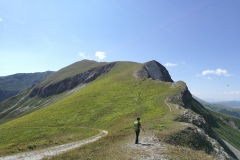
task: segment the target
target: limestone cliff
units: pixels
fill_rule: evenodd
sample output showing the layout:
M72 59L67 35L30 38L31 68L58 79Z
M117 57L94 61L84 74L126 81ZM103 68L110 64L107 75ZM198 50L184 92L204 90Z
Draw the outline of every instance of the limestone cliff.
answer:
M150 78L152 78L154 80L158 80L166 82L173 82L173 81L166 68L158 62L154 60L152 61L148 61L150 62L145 63L141 69L137 71L137 76L143 79Z
M170 96L172 97L167 97L169 101L185 108L191 108L191 106L189 102L191 102L192 98L192 95L188 89L188 88L185 82L181 81L177 81L179 82L174 82L171 87L173 88L181 86L183 86L183 89L178 92L177 94Z

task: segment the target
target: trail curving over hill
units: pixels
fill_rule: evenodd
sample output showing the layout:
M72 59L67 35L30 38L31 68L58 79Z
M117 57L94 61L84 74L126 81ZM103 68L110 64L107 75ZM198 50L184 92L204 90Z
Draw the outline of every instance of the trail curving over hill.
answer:
M108 132L104 130L100 130L100 132L98 135L91 137L87 139L76 142L69 143L57 146L44 149L36 151L22 153L14 155L2 157L0 157L0 160L17 160L15 159L22 160L40 160L45 157L50 157L56 155L61 154L70 150L76 148L80 147L86 144L94 142L107 135L108 133Z
M170 113L172 110L172 109L170 105L166 102L166 99L164 100L165 104L169 107Z

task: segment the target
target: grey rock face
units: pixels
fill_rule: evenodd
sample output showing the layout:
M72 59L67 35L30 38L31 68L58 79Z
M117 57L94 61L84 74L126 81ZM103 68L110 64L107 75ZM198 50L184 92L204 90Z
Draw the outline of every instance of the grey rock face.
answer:
M96 67L89 70L83 73L82 73L70 78L67 78L63 80L53 84L50 84L46 86L39 88L37 87L33 89L29 96L31 97L38 96L44 98L52 95L59 94L67 90L68 90L72 89L80 84L85 84L90 82L94 80L100 76L108 72L115 66L116 62L114 62L100 67Z
M187 102L190 102L192 98L192 96L190 92L187 87L187 85L185 88L176 94L168 98L168 102L169 101L171 102L179 105L186 108L191 108L191 106L187 104L189 103ZM180 84L185 82L180 81L176 82L178 83L174 83L175 85L177 84L181 85Z
M144 79L149 78L149 75L147 69L145 67L141 68L141 69L137 71L137 77L142 78L140 79Z
M204 130L206 134L213 134L210 132L212 132L208 124L205 120L201 115L197 114L190 110L185 110L185 111L181 113L179 117L178 116L177 121L182 122L189 123L194 125Z
M220 159L230 159L232 158L228 155L220 144L220 143L223 144L221 139L215 134L209 126L209 125L202 116L190 110L186 110L182 112L176 120L180 122L183 122L188 123L194 125L190 127L189 127L186 129L185 129L179 133L175 133L174 136L181 140L182 139L186 140L186 137L183 133L187 133L188 136L187 137L192 137L189 135L194 134L194 139L192 139L192 140L199 144L203 143L202 144L204 148L206 144L209 148L210 149L206 150L207 153L211 153L213 154ZM196 142L196 138L197 139L201 140L198 142ZM194 148L197 149L199 148Z
M143 69L138 70L137 74L138 76L139 77L144 79L147 78L152 78L154 80L158 80L166 82L173 82L173 81L166 68L158 62L153 60L154 61L152 61L145 63L145 65L141 68Z
M197 150L202 150L206 152L207 153L215 155L218 159L231 159L230 157L219 144L218 142L210 137L206 134L205 135L204 131L195 126L188 126L188 127L184 129L179 131L180 132L173 133L167 136L164 140L166 142L175 145L186 146L190 146L192 149Z
M192 149L199 150L205 150L205 152L210 153L214 150L212 145L211 142L208 141L208 138L206 134L200 129L194 126L188 126L188 127L181 130L177 132L171 134L167 136L164 140L165 141L168 143L176 145L187 146L191 146Z

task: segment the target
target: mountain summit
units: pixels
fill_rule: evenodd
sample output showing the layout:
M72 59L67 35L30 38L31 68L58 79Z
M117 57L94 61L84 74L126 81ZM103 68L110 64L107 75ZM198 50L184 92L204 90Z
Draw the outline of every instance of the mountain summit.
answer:
M141 69L137 71L137 75L141 78L145 79L146 78L152 78L154 80L158 80L166 82L173 82L173 81L166 68L158 62L154 60L151 61L147 62L146 62Z

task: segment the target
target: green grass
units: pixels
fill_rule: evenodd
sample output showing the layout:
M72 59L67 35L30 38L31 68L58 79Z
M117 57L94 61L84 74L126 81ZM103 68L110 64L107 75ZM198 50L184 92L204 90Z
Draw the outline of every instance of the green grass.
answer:
M49 106L17 119L4 124L0 126L1 134L5 140L0 142L0 148L3 150L14 150L20 146L22 146L25 141L38 143L47 137L59 134L70 134L74 131L67 133L61 129L68 128L75 128L79 126L89 128L96 128L108 130L109 132L122 131L132 129L132 123L137 117L141 117L149 128L153 128L161 123L159 120L164 118L168 114L169 110L164 102L165 96L165 92L168 91L168 94L172 94L177 91L174 89L170 89L171 84L169 83L158 82L149 79L145 80L140 80L133 76L133 71L140 67L140 65L136 63L118 63L117 67L108 74L89 84L86 87L72 95ZM174 123L169 122L169 126ZM10 140L14 137L14 140Z
M0 141L0 155L18 152L27 150L44 148L46 146L58 145L60 143L67 143L70 136L72 141L86 138L99 133L91 128L109 130L109 135L97 142L89 144L82 148L71 151L68 154L60 155L68 159L67 157L74 157L71 159L80 159L79 157L85 156L85 159L95 159L100 156L103 159L110 159L116 156L120 159L123 153L116 147L125 141L129 140L129 136L134 134L133 129L133 122L137 117L141 117L142 124L146 130L156 132L159 139L184 127L175 121L176 116L183 110L176 110L172 105L172 113L164 102L166 95L170 96L175 94L184 88L184 84L177 88L171 88L171 83L167 83L149 79L144 80L134 77L134 71L140 68L141 64L130 62L119 62L111 71L85 86L83 89L49 106L17 119L0 125L0 133L2 141ZM205 114L205 118L209 120L215 119L210 115L208 111L203 109L198 112ZM190 153L194 155L195 150ZM214 125L215 123L210 124Z
M51 104L59 100L64 98L69 95L68 92L67 92L60 94L50 96L46 98L34 97L32 98L28 96L29 94L32 90L32 88L24 92L5 101L1 103L0 104L0 124L5 123L9 121L22 116L46 106ZM99 67L108 63L104 62L99 62L87 60L82 60L84 61L77 62L64 68L63 68L49 76L46 80L35 86L36 87L40 87L55 83L67 78L72 77L76 75L84 72L92 68Z
M213 155L209 154L206 154L205 152L197 150L193 150L193 149L187 147L175 146L170 146L169 145L168 150L165 154L167 156L171 155L171 159L182 160L215 160L219 159L217 158Z
M136 152L136 150L130 150L132 149L126 146L134 142L134 133L131 129L120 132L114 132L109 135L105 138L90 144L88 144L80 148L75 149L63 154L43 159L54 160L60 160L58 159L65 160L70 159L75 160L79 159L84 160L96 159L101 160L110 160L114 159L123 160L132 159L138 157L138 159L142 159L141 155L144 155L144 150L141 152ZM159 151L165 158L179 160L189 160L196 159L213 160L218 159L211 155L205 153L205 152L185 147L175 146L170 145L160 142L167 148ZM151 134L158 131L150 130L145 131ZM140 140L144 135L142 132L140 135Z
M94 129L77 127L25 127L23 126L19 127L16 126L12 127L1 127L0 134L0 139L1 143L0 150L0 155L13 154L26 151L40 149L48 147L62 144L76 141L84 139L97 134L99 133L99 131Z
M42 98L38 97L37 96L32 98L28 97L29 92L27 91L22 93L10 98L10 99L3 101L5 102L0 103L0 113L1 111L0 118L0 124L2 124L12 120L18 118L35 111L40 109L46 106L48 106L52 104L61 99L63 99L67 96L68 92L56 95L51 96L46 98Z
M236 148L239 150L240 150L240 141L237 139L240 139L240 131L235 129L232 127L231 127L229 123L227 123L225 122L233 121L236 125L238 128L240 124L240 119L227 116L223 114L219 113L213 113L212 111L212 113L215 117L216 120L218 124L218 126L213 128L214 131L222 138L227 141L231 144Z

